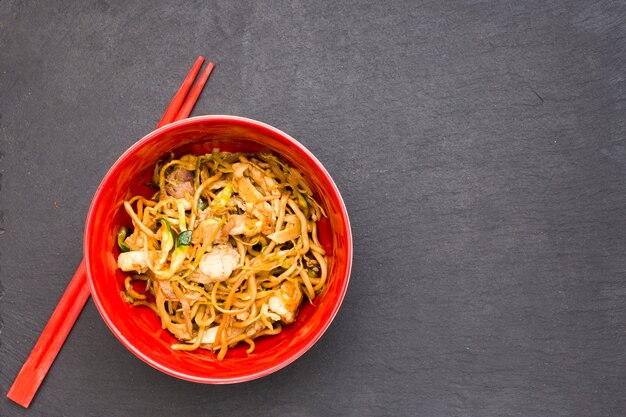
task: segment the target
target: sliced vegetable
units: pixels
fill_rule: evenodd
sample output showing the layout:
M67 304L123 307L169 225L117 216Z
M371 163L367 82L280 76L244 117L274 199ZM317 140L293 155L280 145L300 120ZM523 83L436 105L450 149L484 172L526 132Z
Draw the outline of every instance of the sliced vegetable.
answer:
M176 240L176 244L177 248L182 247L189 247L191 244L192 232L190 229L179 234Z
M302 210L306 210L308 206L307 202L304 196L300 193L299 192L297 197L298 201L298 204Z
M179 159L187 164L186 166L188 170L194 170L198 165L198 156L190 154L186 154ZM191 169L188 168L193 168Z
M216 196L215 200L212 203L211 208L214 210L218 210L224 208L229 201L233 193L233 186L232 182L229 182Z
M181 231L183 231L187 230L186 220L185 205L189 206L189 203L184 199L177 199L176 202L178 210L179 216L179 223L178 225Z
M161 255L159 260L161 264L165 263L165 262L170 251L174 246L175 240L174 234L168 221L164 218L159 218L158 220L161 224Z
M200 212L204 210L208 207L208 204L206 200L202 198L201 197L198 201L198 211Z
M125 242L126 237L130 234L130 230L126 227L122 226L119 231L117 235L117 242L119 247L122 252L126 252L130 251L130 248Z
M192 231L188 230L179 234L176 240L176 247L172 255L170 266L167 276L168 279L174 276L177 271L180 270L182 265L186 258L190 248L191 243Z
M158 187L160 174L160 171L164 161L160 160L159 159L155 165L153 173L152 182L154 185Z

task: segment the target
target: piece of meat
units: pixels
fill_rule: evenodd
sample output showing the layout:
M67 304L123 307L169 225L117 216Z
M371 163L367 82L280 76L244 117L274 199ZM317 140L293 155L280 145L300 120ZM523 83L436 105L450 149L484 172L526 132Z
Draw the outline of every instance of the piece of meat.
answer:
M146 254L142 251L130 251L128 252L123 252L119 254L117 263L119 268L123 271L136 271L139 273L145 273L148 269L148 260Z
M297 311L302 299L302 293L298 285L295 284L290 281L286 281L281 284L276 294L269 299L268 303L270 311L279 315L281 319L285 324L289 324L295 321Z
M213 242L208 242L213 237L218 237L219 233L218 234L217 229L221 227L219 221L215 218L209 218L205 220L202 220L196 229L192 233L192 244L207 242L213 244Z
M168 194L176 198L184 198L186 193L193 196L195 191L193 172L177 167L170 172L167 176L165 190Z
M228 244L222 244L214 247L207 253L202 256L197 269L193 273L189 275L190 279L203 284L223 281L229 278L232 273L239 263L240 257L235 248Z
M250 237L260 233L263 225L262 221L256 219L252 219L245 215L232 215L228 217L228 221L225 226L223 232L226 235L243 235L247 237Z
M251 213L253 216L261 220L263 225L261 231L264 234L269 234L273 232L276 221L276 216L269 202L262 202L254 205L254 207Z
M233 184L236 190L246 203L255 203L263 198L263 194L258 191L249 178L244 175L245 171L249 169L250 165L242 163L237 163L232 165L233 171Z

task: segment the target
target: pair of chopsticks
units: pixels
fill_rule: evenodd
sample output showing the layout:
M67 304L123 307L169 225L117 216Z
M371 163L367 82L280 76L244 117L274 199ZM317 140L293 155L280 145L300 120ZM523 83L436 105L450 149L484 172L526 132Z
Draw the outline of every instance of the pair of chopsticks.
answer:
M85 260L83 259L34 347L7 394L8 398L28 409L32 400L90 295ZM204 62L204 58L200 55L194 64L157 125L157 128L188 117L200 95L214 67L214 63L209 62L193 87L192 86Z
M214 62L209 62L200 77L191 91L189 91L204 61L203 57L199 56L163 115L157 126L159 128L174 121L187 118L191 112L196 102L214 67Z

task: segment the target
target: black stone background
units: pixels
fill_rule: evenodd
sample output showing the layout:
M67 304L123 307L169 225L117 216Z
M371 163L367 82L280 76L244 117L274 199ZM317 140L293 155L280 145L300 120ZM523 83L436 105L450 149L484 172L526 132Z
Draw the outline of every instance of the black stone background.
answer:
M26 1L0 0L0 277L2 288L0 302L0 415L5 416L521 416L625 416L626 410L626 4L622 1L302 1L284 2L184 1ZM160 373L137 359L113 337L90 300L28 411L5 399L6 392L39 335L82 256L82 235L87 208L103 175L124 149L153 129L193 61L200 53L218 64L193 114L234 114L262 120L295 136L323 162L341 189L352 221L355 253L351 283L342 308L329 330L309 352L287 368L260 380L229 386L206 386L181 381Z

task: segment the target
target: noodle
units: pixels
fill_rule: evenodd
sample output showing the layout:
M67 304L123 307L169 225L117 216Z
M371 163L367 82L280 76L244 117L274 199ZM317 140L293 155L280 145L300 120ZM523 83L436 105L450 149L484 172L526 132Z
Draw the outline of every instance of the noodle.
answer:
M326 215L313 197L311 189L300 173L275 156L267 154L226 153L215 150L209 154L198 156L187 154L178 159L160 161L155 168L153 183L160 189L152 199L134 196L123 203L133 225L132 233L125 229L121 239L118 266L121 270L136 273L126 277L122 294L124 300L134 306L147 306L159 316L162 328L166 329L179 341L171 347L176 350L193 351L200 348L216 352L219 361L225 357L229 349L239 343L248 344L247 354L254 353L256 337L279 334L284 326L294 322L304 295L310 302L325 289L327 282L326 252L319 241L317 221ZM145 290L139 292L132 283L145 281Z

